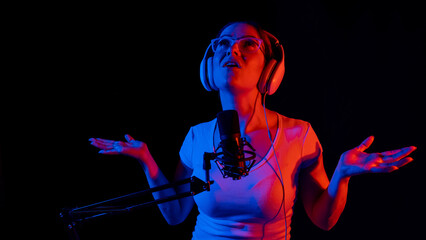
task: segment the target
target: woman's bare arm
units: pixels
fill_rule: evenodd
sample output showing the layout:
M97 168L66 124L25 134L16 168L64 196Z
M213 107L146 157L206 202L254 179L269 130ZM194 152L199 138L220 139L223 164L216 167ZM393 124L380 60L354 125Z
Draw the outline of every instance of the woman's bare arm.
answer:
M337 222L346 204L349 180L353 176L368 173L380 173L391 172L396 170L414 160L407 156L417 148L413 146L404 148L380 153L367 153L363 152L372 144L374 137L371 136L362 142L361 145L342 154L333 176L329 182L323 166L322 159L315 164L303 170L301 174L301 197L306 211L311 220L319 227L326 230L331 229Z
M135 140L129 135L125 135L126 142L109 140L98 138L93 138L89 139L92 145L100 149L99 153L110 155L124 155L132 157L138 160L144 170L148 183L151 188L170 183L158 166L148 149L147 145L140 141ZM158 205L161 212L168 223L172 225L178 224L184 221L194 205L193 196L184 198L164 203ZM188 189L184 187L180 187L175 189L171 188L153 193L154 199L158 199L173 196ZM185 167L180 160L176 172L176 178L177 180L191 177L192 173L192 169Z

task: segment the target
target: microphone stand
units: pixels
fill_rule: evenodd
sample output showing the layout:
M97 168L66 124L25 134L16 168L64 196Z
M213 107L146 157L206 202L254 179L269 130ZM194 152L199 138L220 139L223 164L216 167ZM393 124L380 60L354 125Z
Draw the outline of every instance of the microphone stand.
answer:
M72 208L64 208L60 214L61 217L66 227L68 234L70 240L80 240L76 227L76 223L81 223L87 220L103 216L120 214L129 212L154 205L171 201L191 196L193 196L205 191L210 191L210 185L214 183L214 181L210 179L209 170L211 169L211 165L210 161L215 159L218 154L214 153L205 153L203 167L205 171L206 182L194 176L186 179L136 192L110 199L95 203L80 207ZM126 206L115 206L111 204L126 200L129 200L155 192L156 192L190 183L190 189L188 192L180 193L175 195L154 200Z

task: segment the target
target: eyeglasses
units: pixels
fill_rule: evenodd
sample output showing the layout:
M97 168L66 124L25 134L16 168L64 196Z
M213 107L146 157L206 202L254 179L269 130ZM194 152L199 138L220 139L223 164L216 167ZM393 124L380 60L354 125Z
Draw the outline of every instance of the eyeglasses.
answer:
M211 40L211 44L213 52L221 51L225 51L236 43L238 44L238 48L241 52L246 53L253 53L260 49L260 48L262 44L262 40L257 38L251 37L245 37L237 39L235 39L228 37L220 37L222 38L218 38Z

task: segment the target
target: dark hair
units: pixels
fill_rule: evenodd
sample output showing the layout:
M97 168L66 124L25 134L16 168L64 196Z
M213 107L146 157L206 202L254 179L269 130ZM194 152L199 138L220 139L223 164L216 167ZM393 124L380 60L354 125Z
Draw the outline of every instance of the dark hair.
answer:
M273 58L273 53L270 40L266 33L265 32L258 23L251 21L235 21L227 24L223 27L222 27L217 36L217 37L221 37L220 36L225 29L231 25L238 23L244 23L253 26L257 31L260 37L263 41L264 49L265 50L264 52L265 60L268 61Z

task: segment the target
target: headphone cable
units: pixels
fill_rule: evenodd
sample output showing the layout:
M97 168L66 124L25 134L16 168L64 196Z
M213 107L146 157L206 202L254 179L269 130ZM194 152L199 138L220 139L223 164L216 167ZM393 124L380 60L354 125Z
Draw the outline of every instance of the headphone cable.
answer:
M276 153L269 126L267 118L266 109L266 104L265 106L266 100L266 94L264 94L263 97L263 107L266 124L268 133L268 135L274 155L280 174L280 176L278 176L278 175L274 169L273 169L281 184L283 195L282 201L279 209L277 213L273 218L269 220L263 225L262 232L262 240L264 237L264 232L266 224L272 221L278 216L281 211L281 208L283 208L284 217L285 225L285 240L287 240L287 223L285 205L285 190L283 180L282 172L279 163Z

